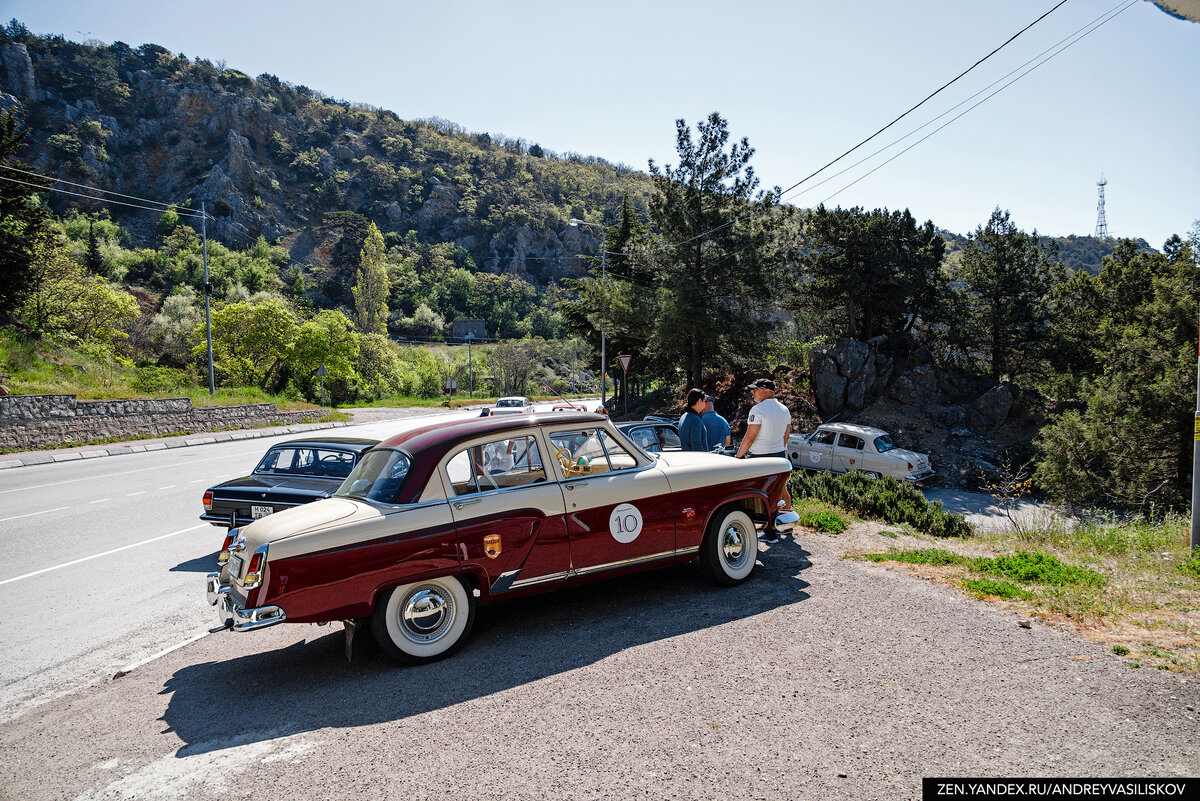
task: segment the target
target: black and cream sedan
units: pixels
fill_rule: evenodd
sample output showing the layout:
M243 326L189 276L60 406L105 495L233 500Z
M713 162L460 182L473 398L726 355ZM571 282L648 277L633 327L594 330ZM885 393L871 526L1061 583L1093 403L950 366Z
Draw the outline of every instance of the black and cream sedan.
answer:
M379 442L373 439L329 437L331 438L294 440L272 446L249 475L221 483L206 490L203 496L204 513L199 518L216 526L231 528L244 525L282 510L331 496L350 473L364 452Z

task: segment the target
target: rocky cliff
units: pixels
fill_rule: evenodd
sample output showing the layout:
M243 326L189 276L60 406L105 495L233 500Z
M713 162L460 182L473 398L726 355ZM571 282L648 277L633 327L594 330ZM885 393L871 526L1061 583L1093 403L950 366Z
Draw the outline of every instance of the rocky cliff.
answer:
M405 121L385 110L335 99L265 74L253 79L239 71L172 54L157 45L77 44L58 37L38 37L13 24L0 31L0 110L11 109L31 131L25 156L42 173L65 180L164 202L205 206L215 218L208 233L238 247L262 235L287 246L295 263L328 263L332 235L322 225L326 212L354 212L374 221L385 234L415 235L424 243L454 243L466 251L481 270L519 274L538 285L583 272L580 252L596 252L595 232L567 226L569 217L614 222L623 196L643 210L651 186L646 174L588 157L552 155L523 141L468 133L446 120ZM130 229L137 245L153 242L155 213L109 204L111 214ZM55 193L51 198L60 213L73 206L91 212L102 204L77 196Z

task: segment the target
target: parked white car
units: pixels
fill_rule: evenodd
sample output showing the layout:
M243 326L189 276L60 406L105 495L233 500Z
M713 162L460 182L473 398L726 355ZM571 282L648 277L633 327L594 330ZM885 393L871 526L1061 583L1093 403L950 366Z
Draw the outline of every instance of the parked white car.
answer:
M510 414L524 414L532 411L532 405L529 399L523 396L500 397L491 409L491 416Z
M789 437L787 455L795 468L843 473L856 470L875 477L890 476L903 480L918 482L935 475L928 455L897 447L893 442L889 433L879 428L845 423L830 423L821 425L811 433Z

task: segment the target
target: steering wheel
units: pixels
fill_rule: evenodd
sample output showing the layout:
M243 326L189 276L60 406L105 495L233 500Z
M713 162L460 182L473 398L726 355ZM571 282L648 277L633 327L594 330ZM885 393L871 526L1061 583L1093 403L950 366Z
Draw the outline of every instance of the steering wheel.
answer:
M559 464L565 475L572 475L574 468L571 462L570 453L566 448L558 448L555 454Z

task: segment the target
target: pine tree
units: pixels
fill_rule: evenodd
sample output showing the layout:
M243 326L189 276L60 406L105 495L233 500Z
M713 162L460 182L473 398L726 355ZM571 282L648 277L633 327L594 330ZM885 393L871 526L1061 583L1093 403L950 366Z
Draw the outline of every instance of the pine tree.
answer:
M355 308L355 324L362 333L386 333L388 314L387 302L390 286L386 268L384 264L385 247L382 235L375 223L370 222L360 255L360 265L356 275L356 282L352 289Z

